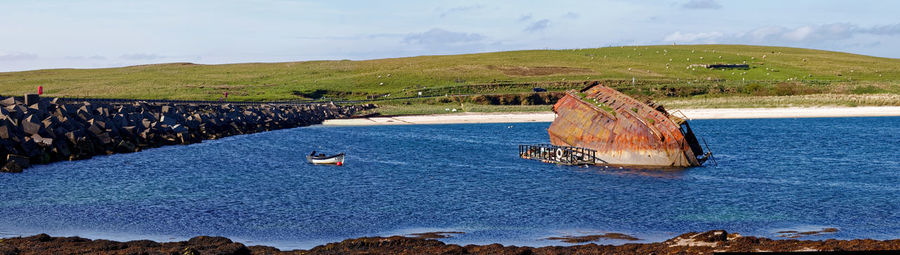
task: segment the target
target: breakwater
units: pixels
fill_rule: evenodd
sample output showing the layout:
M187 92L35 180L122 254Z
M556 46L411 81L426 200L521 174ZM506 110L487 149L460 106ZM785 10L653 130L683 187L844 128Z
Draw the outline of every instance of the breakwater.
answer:
M0 172L19 172L33 164L43 164L57 161L86 159L96 155L135 152L144 149L168 145L196 143L208 139L318 124L327 119L348 117L362 110L374 108L374 105L359 105L343 106L332 104L244 103L234 104L210 102L175 103L158 101L123 100L94 102L53 98L41 98L34 95L27 95L23 98L0 98L0 168Z

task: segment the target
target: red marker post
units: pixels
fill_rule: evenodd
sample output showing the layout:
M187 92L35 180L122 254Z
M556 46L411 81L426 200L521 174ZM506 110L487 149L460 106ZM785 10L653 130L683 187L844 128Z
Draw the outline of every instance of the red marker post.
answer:
M39 86L38 89L38 95L42 95L43 91L43 87L41 86Z

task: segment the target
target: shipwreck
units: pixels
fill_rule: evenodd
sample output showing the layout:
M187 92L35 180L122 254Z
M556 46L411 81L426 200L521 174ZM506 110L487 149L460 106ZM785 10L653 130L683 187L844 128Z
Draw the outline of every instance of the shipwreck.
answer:
M679 117L669 113L663 106L652 103L644 103L608 87L597 84L581 90L571 90L552 107L557 116L548 129L551 144L519 145L520 157L561 164L582 165L587 164L657 168L701 166L712 154L704 150L683 114Z

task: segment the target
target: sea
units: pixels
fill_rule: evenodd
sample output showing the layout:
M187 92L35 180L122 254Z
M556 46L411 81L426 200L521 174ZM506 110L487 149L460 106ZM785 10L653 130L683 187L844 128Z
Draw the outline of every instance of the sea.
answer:
M250 245L266 245L284 249L305 249L350 238L399 235L439 231L465 232L441 240L447 243L523 245L531 246L570 245L547 237L619 233L635 236L640 241L598 240L600 244L662 241L683 233L713 230L779 239L785 231L811 231L836 227L837 232L808 236L799 239L900 239L900 117L834 118L693 120L694 131L705 139L716 160L702 166L678 170L647 170L622 168L563 166L518 158L518 144L548 143L547 123L456 124L343 127L313 126L229 137L195 144L161 147L135 153L97 156L92 159L33 166L20 174L0 174L0 236L7 237L39 234L123 240L181 241L197 235L222 236ZM315 166L306 163L305 156L312 151L347 154L344 166Z

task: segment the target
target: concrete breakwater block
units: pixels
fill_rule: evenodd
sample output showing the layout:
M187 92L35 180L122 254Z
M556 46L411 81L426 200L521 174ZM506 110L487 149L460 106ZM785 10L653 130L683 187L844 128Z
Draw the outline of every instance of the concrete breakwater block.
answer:
M16 105L17 103L14 97L10 97L0 100L0 106L7 107L7 106Z
M29 106L33 104L35 104L39 102L40 98L38 94L25 94L24 98L25 100L25 105Z
M0 172L6 172L15 173L22 172L24 168L30 167L29 158L24 156L19 155L9 154L6 158L6 163L0 168Z
M374 108L374 105L339 106L331 104L290 105L284 104L237 105L225 104L186 104L150 103L142 101L123 103L100 103L78 102L46 98L28 98L23 102L11 98L0 98L0 166L4 172L18 172L31 165L64 160L88 159L95 155L135 152L143 149L168 145L196 143L203 140L321 123L326 118L346 118L360 111Z
M21 123L24 132L30 135L38 134L44 127L43 128L43 124L41 121L37 120L37 117L33 115L30 115L24 119Z

